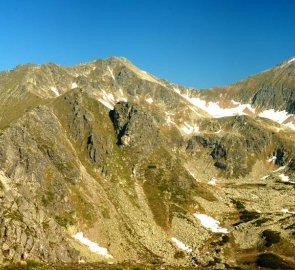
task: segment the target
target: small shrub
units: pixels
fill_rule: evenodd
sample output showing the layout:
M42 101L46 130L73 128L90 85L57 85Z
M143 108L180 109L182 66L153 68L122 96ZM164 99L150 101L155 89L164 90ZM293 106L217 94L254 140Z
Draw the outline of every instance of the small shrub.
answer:
M265 230L262 232L262 236L265 240L266 241L265 246L268 247L272 246L274 244L279 242L281 238L280 237L280 232L278 232L270 230Z
M253 211L249 211L245 210L241 212L240 213L240 217L241 221L246 222L250 221L254 219L256 219L261 215L258 213Z
M105 207L102 211L102 214L105 219L110 219L110 214L108 209L106 208Z
M177 259L181 259L185 258L185 252L183 251L176 251L174 255L174 258Z
M28 261L24 264L22 264L18 263L9 265L2 268L0 269L7 270L28 270L39 269L40 266L41 268L41 264L39 262L33 261Z
M234 205L235 205L238 210L246 209L245 208L244 203L243 205L240 201L233 199L231 200Z
M267 253L263 254L260 254L258 257L256 262L257 266L272 269L292 269L289 265L284 262L283 259L276 255L271 253Z
M42 202L44 206L48 206L51 202L53 202L55 198L55 194L54 193L50 191L46 191L42 197Z
M229 236L225 235L223 236L222 237L221 243L224 244L228 243L230 239Z
M291 225L287 227L285 228L287 229L295 229L295 223Z
M58 224L63 227L67 227L69 225L73 225L75 224L75 220L74 217L73 217L71 212L69 212L65 211L62 215L58 216L55 216L55 219Z
M269 218L261 218L263 219L259 219L255 221L254 222L253 224L257 227L261 226L262 224L270 220Z

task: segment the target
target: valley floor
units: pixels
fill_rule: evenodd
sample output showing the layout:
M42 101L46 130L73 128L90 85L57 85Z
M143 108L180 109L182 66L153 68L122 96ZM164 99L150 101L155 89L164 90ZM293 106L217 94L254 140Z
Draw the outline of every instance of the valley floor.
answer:
M96 263L82 263L76 264L78 263L62 264L39 264L34 262L30 262L25 265L16 264L7 266L0 267L1 270L197 270L202 268L185 267L177 266L151 265L144 265L140 264L136 265L124 264L116 264L110 265L112 264Z

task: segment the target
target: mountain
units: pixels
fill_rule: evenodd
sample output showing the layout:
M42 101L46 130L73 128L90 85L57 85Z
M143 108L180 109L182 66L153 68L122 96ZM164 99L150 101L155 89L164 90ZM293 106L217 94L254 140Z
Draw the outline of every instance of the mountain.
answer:
M217 100L219 95L223 95L223 99L233 99L243 103L249 103L256 108L263 109L269 108L278 111L282 111L284 110L293 115L295 111L295 102L294 104L295 96L294 88L295 80L295 58L292 58L276 66L263 72L247 78L230 86L213 88L208 91L202 91L203 97L210 96Z
M51 63L43 65L28 64L0 73L0 211L0 264L24 261L36 261L54 263L75 263L103 261L109 263L131 262L156 265L157 269L165 265L214 269L252 269L256 267L275 267L279 269L293 269L295 265L295 207L295 107L295 62L293 58L273 68L231 85L204 90L188 88L168 82L139 69L125 58L113 57L68 67Z

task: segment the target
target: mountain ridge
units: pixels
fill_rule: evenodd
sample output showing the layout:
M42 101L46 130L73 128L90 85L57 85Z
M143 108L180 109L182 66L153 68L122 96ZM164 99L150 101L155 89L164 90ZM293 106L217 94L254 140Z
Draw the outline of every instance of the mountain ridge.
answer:
M62 262L96 261L119 262L125 261L220 269L239 267L247 269L263 265L262 254L275 254L277 262L294 268L294 190L295 177L294 162L295 158L294 115L284 110L293 99L293 95L278 101L275 107L267 97L260 95L265 103L249 104L249 96L234 96L230 93L218 99L220 89L207 93L173 84L142 71L125 59L109 58L105 60L96 60L66 68L53 64L42 66L22 66L11 72L0 73L0 199L2 206L0 224L0 263L34 260L53 263ZM274 68L270 72L265 80L272 85L268 77L278 74ZM287 79L289 92L294 88L293 80ZM286 79L284 70L294 66L292 61L290 67L284 67L282 81ZM250 84L250 94L257 89Z

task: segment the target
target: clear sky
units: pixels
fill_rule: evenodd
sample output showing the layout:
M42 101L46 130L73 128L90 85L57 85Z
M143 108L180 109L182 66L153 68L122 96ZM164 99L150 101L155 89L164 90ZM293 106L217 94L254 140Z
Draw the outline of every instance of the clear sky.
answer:
M66 66L109 56L124 56L141 68L157 76L186 86L205 87L228 84L272 66L290 57L295 55L295 0L186 0L0 0L0 70L10 69L19 64L30 62L36 63L56 62Z

